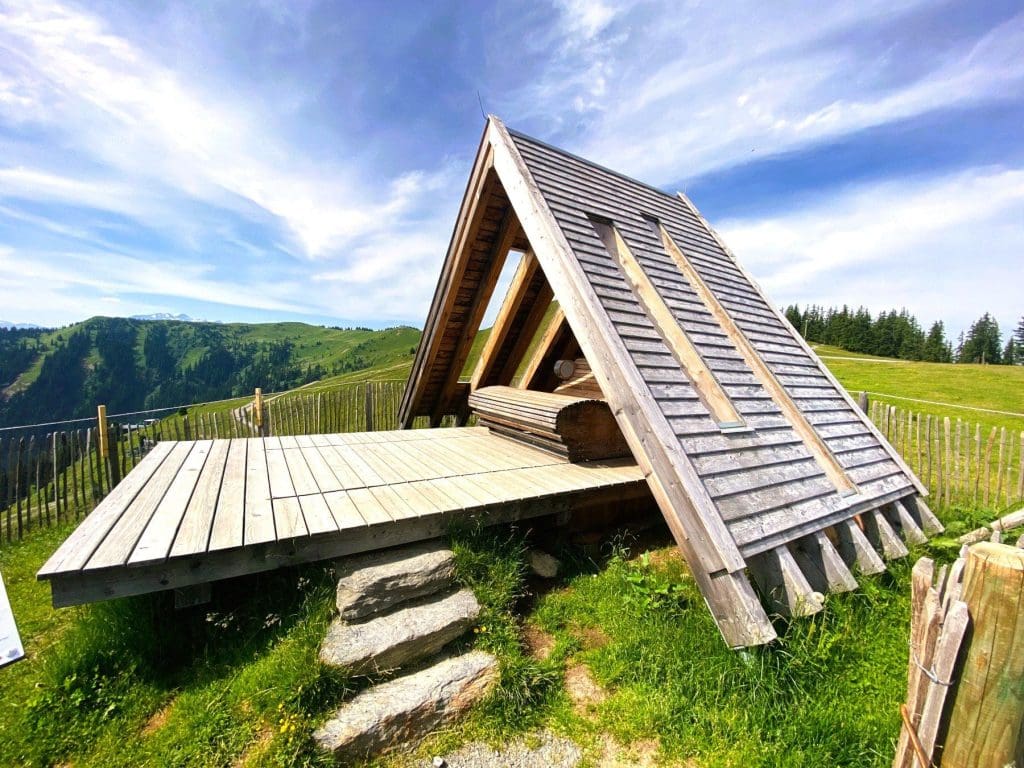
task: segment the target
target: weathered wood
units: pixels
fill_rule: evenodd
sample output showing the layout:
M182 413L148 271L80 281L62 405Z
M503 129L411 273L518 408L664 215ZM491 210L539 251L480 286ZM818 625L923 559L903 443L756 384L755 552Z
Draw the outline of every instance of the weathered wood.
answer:
M972 629L960 679L955 692L942 759L943 766L1002 766L1021 763L1024 758L1024 551L1009 546L985 542L968 549L964 572L962 598L969 608Z
M551 380L551 370L555 362L561 355L563 349L570 340L575 341L564 314L560 306L555 312L549 324L536 347L533 355L524 368L522 377L517 386L524 389L546 389L542 382Z
M470 405L478 415L482 426L493 426L513 437L521 436L526 440L564 455L572 462L614 458L629 455L629 449L608 406L604 401L570 397L552 393L542 393L508 387L493 386L479 389L470 396Z
M842 494L856 493L856 486L842 466L836 459L823 439L791 397L785 386L781 384L762 356L739 327L665 228L660 222L655 225L662 243L668 253L705 306L734 345L766 391L774 401L829 479Z
M523 255L471 376L470 385L471 391L488 386L510 384L550 304L552 297L551 289L537 260L531 250Z
M880 510L873 510L861 516L864 523L864 532L870 542L882 555L885 560L899 559L908 555L909 551L901 539Z
M784 616L806 616L819 612L823 607L823 596L814 590L787 547L779 547L748 559L750 572L761 593L774 611Z

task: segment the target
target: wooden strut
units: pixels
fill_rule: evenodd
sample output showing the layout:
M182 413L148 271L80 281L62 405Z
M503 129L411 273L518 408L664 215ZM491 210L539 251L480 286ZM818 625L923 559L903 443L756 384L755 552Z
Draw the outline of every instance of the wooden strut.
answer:
M474 391L483 386L506 385L511 382L528 346L541 323L553 297L550 287L532 251L527 251L522 257L476 365L470 381L470 390Z
M571 332L563 311L560 306L556 311L526 366L519 384L520 389L534 389L540 379L550 374L547 369L558 359L559 350L563 346Z
M591 222L609 253L617 261L633 291L637 296L656 329L692 382L698 395L721 429L744 428L745 422L722 387L672 313L614 225L592 218Z
M738 327L732 317L661 223L647 219L648 223L654 228L668 254L708 310L737 349L758 380L774 401L829 479L842 495L857 494L857 487L817 432L743 332Z

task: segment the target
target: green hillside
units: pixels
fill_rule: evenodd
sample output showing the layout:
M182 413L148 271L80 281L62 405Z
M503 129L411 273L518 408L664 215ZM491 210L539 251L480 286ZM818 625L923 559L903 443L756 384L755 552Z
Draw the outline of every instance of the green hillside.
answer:
M267 392L291 389L329 377L409 365L421 332L405 326L383 330L330 328L299 323L226 324L96 317L58 330L0 331L0 426L92 415L97 403L106 403L111 413L215 400L249 394L258 385Z

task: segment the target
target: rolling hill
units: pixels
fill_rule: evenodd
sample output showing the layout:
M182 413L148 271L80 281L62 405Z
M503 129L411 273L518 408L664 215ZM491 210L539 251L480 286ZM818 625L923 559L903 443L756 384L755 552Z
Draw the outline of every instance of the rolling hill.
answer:
M106 403L111 413L215 400L250 393L258 385L268 392L290 389L325 378L394 367L407 369L421 332L406 326L381 330L312 326L300 323L230 324L96 317L61 329L0 331L0 426L92 415L97 403Z

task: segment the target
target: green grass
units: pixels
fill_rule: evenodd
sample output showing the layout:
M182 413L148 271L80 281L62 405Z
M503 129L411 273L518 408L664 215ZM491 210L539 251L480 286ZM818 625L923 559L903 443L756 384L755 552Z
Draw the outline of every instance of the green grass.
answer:
M1017 430L1024 428L1024 418L932 404L914 402L897 398L911 398L955 405L1024 414L1024 366L990 366L899 361L856 354L835 347L819 346L815 349L843 386L854 395L860 391L885 393L874 398L901 408L980 423L986 427L997 426Z

